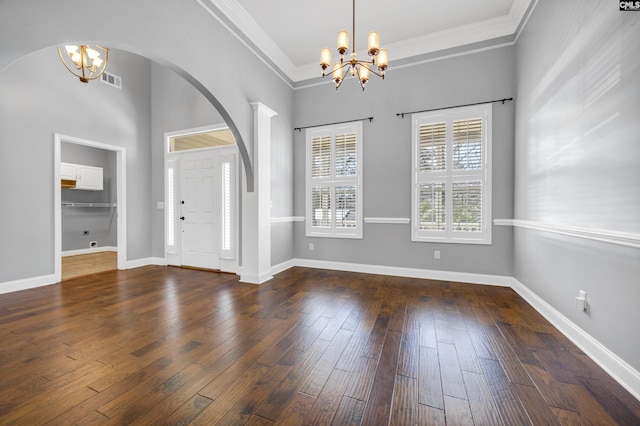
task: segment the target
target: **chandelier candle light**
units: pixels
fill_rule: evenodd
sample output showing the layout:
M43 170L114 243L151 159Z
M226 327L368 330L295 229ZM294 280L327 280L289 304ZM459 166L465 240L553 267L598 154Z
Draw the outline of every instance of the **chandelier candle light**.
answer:
M65 47L68 58L77 72L77 74L67 62L59 46L57 49L61 60L69 72L79 78L81 82L86 83L91 80L99 78L105 71L108 63L109 49L96 45L94 49L87 45L67 45ZM105 54L104 60L100 57L100 53L97 49L102 50Z
M368 35L368 52L370 59L369 61L358 60L355 50L355 0L353 0L352 37L352 52L349 59L345 62L345 54L347 53L349 45L349 33L345 30L339 32L337 42L337 50L340 55L340 61L333 64L332 71L332 79L334 80L337 91L348 72L353 76L358 78L363 91L371 73L375 74L383 79L388 65L388 57L386 49L380 49L379 36L378 31L371 31ZM323 48L321 52L320 64L322 68L322 76L327 75L326 70L331 66L332 54L330 48ZM379 72L374 71L376 65Z

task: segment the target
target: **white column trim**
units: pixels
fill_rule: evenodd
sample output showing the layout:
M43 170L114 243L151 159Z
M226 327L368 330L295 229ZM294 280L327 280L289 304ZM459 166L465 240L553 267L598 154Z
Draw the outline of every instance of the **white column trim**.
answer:
M260 284L272 278L271 265L271 118L278 114L260 102L253 102L249 104L253 110L253 135L250 153L254 170L254 192L250 193L244 189L242 196L242 264L239 269L241 282Z

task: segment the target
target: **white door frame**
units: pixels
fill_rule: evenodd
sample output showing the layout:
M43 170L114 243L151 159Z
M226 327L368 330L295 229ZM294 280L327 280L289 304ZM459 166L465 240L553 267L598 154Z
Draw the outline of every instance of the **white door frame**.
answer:
M168 222L167 203L169 198L167 185L168 179L168 174L169 160L180 158L181 153L186 153L190 152L214 149L220 149L216 147L198 149L191 151L187 151L169 152L170 143L172 138L182 136L227 129L230 128L224 123L211 125L169 132L164 133L165 142L164 147L164 205L165 209L164 216L164 264L176 264L175 257L173 262L169 262L170 255L167 244L167 232ZM240 236L238 231L241 215L239 205L239 201L241 194L239 189L240 185L237 184L235 208L235 215L234 220L236 221L235 232L233 233L235 252L233 262L226 262L221 257L221 264L220 269L227 272L237 272L240 241ZM174 195L176 203L179 198L181 177L174 180ZM179 241L179 236L174 234L175 242ZM181 254L181 248L178 244L178 249ZM177 216L177 209L173 211ZM236 159L236 167L238 167L238 162ZM237 151L237 145L234 145ZM240 179L236 178L237 182Z
M61 146L62 142L81 145L116 152L116 205L117 227L117 267L121 270L127 269L126 202L126 148L55 133L54 138L54 178L53 182L54 190L54 274L55 282L60 282L62 274L62 229L61 215L62 217L60 176Z

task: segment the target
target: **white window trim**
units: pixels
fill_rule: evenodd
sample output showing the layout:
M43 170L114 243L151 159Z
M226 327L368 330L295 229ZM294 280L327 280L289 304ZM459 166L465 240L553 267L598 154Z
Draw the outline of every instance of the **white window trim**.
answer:
M492 103L473 106L454 108L423 113L412 114L412 178L411 214L412 226L411 235L412 241L421 242L476 244L490 245L492 241L492 184L491 180L492 170ZM463 119L482 116L484 126L482 170L478 171L453 171L451 151L452 143L450 123L454 120ZM480 233L453 231L450 226L452 217L451 205L452 183L456 181L466 181L470 179L476 179L482 181L482 220ZM428 175L419 171L419 128L421 124L434 122L447 121L447 139L446 172L433 172ZM447 225L445 231L420 231L419 226L419 188L421 183L442 181L446 184L447 204Z
M363 198L362 171L363 157L362 153L363 137L363 121L355 121L339 124L310 128L306 130L306 175L305 210L306 236L311 237L345 238L358 239L363 239ZM335 178L335 134L347 129L355 130L356 136L356 177ZM356 185L356 205L357 213L356 226L352 228L336 228L334 203L335 199L335 187L343 184ZM311 178L311 141L315 135L331 133L331 173L329 178ZM327 228L313 227L311 203L311 189L318 184L325 184L330 186L332 203L331 226Z

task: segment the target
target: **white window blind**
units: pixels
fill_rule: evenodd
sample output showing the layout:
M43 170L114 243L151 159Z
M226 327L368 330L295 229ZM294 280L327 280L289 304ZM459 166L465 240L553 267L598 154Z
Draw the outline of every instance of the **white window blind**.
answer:
M167 200L166 207L167 211L166 215L167 231L167 243L168 248L173 248L175 245L175 190L174 167L167 167Z
M223 259L235 259L236 255L236 250L235 243L237 236L237 218L236 181L237 159L235 153L226 153L220 155L220 174L221 180L220 203L220 257Z
M485 244L491 244L491 165L490 161L491 139L491 104L412 114L413 151L412 228L412 240Z
M362 179L361 175L362 159L362 122L353 122L307 129L307 175L306 230L308 236L351 238L362 238Z
M221 250L230 250L231 246L231 177L230 170L231 166L229 162L222 162L221 165L221 230Z

